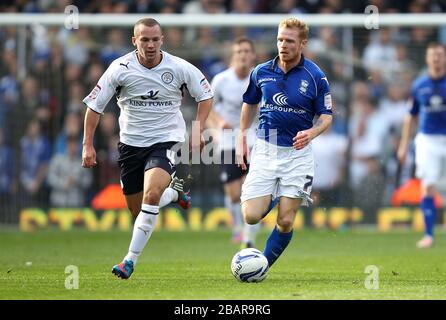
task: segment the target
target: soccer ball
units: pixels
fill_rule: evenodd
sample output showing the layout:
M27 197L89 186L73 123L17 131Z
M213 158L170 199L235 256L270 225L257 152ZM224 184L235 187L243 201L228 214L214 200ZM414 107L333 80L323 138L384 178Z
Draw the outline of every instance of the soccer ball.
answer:
M267 259L262 252L257 249L253 248L246 248L236 253L233 258L231 264L231 270L233 275L238 281L245 282L261 282L266 278L269 267Z

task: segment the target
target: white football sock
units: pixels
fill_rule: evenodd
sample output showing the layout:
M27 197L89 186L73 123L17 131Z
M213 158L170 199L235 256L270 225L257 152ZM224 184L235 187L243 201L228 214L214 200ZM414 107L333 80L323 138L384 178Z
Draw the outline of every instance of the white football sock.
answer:
M172 188L168 187L169 188L166 188L162 195L160 199L159 206L161 208L173 202L179 201L178 200L178 192Z
M231 214L232 220L233 233L236 233L241 231L241 228L238 217L237 216L237 211L234 211L234 207L231 199L229 196L225 196L224 200L225 206L225 207L229 212Z
M260 228L261 223L259 221L257 224L251 225L246 223L244 224L243 233L243 238L242 242L245 243L251 243L253 246L255 243L257 233Z
M241 210L241 206L240 202L236 202L231 204L232 210L231 210L233 217L234 224L234 228L236 232L241 232L243 228L244 222L243 216Z
M134 226L132 238L130 244L128 253L124 259L125 260L132 260L135 266L137 260L156 226L157 219L159 211L159 206L154 206L146 204L142 204L141 211L135 221Z

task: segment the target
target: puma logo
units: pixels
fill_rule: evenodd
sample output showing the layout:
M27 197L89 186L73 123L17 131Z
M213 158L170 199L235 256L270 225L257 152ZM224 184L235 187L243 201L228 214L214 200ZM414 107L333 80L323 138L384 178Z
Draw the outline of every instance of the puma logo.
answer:
M120 63L120 65L124 66L128 69L129 69L128 66L129 62L126 63L128 64Z

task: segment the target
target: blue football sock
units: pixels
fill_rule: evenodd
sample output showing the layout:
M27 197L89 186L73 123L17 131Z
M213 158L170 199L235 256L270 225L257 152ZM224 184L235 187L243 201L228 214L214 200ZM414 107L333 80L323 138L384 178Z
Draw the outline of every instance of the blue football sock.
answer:
M280 197L279 197L272 199L267 210L266 211L262 216L262 220L279 202L280 198Z
M292 237L293 231L286 233L280 233L276 226L271 233L268 239L264 250L264 254L268 261L270 268L273 264L282 253L285 249L289 243Z
M421 204L421 208L424 216L425 228L425 233L426 235L433 236L433 231L436 219L436 210L434 202L434 198L430 197L424 197L422 200Z

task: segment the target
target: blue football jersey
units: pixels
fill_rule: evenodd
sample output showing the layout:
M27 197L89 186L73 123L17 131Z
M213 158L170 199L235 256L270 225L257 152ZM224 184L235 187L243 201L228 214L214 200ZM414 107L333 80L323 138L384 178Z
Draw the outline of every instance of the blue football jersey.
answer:
M446 75L439 79L432 79L427 74L416 79L413 84L411 93L412 97L412 105L410 111L412 115L419 115L419 132L427 134L435 134L446 135Z
M302 55L299 64L285 74L277 65L278 57L259 65L251 72L249 85L243 97L243 101L248 104L260 104L259 126L257 132L257 137L272 142L277 141L277 146L293 146L293 139L298 132L312 127L314 116L322 114L332 114L332 101L327 77L317 65ZM272 137L276 133L278 137Z

